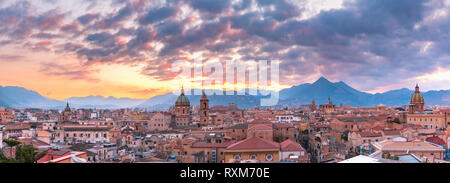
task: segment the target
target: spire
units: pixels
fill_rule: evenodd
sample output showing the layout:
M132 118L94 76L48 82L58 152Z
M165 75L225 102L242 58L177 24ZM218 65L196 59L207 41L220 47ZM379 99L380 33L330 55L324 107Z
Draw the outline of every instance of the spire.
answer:
M65 111L70 111L70 107L68 102L67 100Z
M417 93L421 92L419 90L419 87L417 83L416 82L415 92Z
M184 94L184 91L183 82L182 85L181 93Z

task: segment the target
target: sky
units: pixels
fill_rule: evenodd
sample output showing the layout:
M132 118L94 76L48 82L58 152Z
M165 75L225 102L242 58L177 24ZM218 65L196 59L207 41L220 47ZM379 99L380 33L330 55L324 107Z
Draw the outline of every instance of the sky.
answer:
M175 60L182 59L188 61L199 58L204 61L215 61L235 60L242 63L251 60L279 60L279 87L284 88L305 83L312 83L322 75L331 81L342 81L359 90L373 93L402 88L412 89L418 82L422 91L450 89L450 0L307 0L303 1L283 0L272 1L268 0L174 0L158 1L130 0L0 0L0 86L21 86L53 99L64 99L69 97L94 95L137 98L143 99L168 92L180 83L175 78L176 74L170 70Z

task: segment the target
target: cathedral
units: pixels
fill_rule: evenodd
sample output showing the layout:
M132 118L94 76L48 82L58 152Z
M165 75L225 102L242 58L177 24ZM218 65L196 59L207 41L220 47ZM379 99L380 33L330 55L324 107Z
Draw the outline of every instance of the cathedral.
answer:
M332 103L331 99L329 96L328 99L326 103L327 104L319 105L319 109L324 112L327 113L336 112L336 105Z
M69 106L69 105L68 101L66 107L62 113L59 117L58 121L60 122L64 122L71 121L72 119L72 114L71 110Z
M424 99L422 95L419 90L419 86L417 85L416 84L415 91L411 98L408 110L408 112L406 115L406 122L409 124L415 125L419 125L424 128L433 129L446 129L448 124L450 121L450 116L447 112L440 110L436 110L431 112L424 113Z
M190 102L184 93L184 89L182 88L180 96L177 99L175 103L175 107L173 108L172 113L175 117L175 127L187 127L191 125L190 105Z
M411 98L409 108L409 112L410 114L419 113L423 113L424 111L424 100L422 94L420 93L418 84L416 84L415 91Z

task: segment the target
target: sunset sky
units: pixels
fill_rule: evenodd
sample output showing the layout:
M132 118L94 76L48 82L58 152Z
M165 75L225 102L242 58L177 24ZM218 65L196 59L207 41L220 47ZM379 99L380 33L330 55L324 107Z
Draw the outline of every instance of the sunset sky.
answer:
M450 0L308 0L304 1L284 0L217 0L175 0L157 1L131 0L0 0L0 86L21 86L53 99L64 99L69 97L95 95L137 98L142 99L169 92L172 86L179 85L180 81L173 80L176 75L169 70L175 60L184 59L190 61L197 58L222 61L231 60L243 61L250 60L280 60L280 88L314 81L322 75L332 81L343 81L359 90L373 93L402 88L412 89L418 82L422 91L450 89Z

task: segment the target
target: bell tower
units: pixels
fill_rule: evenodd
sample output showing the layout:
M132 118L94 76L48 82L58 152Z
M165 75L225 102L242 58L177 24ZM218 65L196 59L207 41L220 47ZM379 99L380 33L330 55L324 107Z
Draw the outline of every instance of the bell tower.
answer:
M204 91L203 90L202 98L200 100L200 111L199 109L200 115L200 125L204 126L209 124L209 100L208 100L206 95Z

